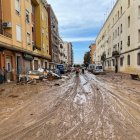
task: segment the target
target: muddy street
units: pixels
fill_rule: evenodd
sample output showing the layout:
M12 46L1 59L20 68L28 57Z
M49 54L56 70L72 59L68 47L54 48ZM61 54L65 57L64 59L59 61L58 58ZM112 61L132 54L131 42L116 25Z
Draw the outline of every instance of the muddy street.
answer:
M27 102L16 108L4 118L5 119L0 120L0 140L139 140L140 138L140 92L131 90L123 83L120 85L115 82L106 79L101 76L96 76L87 72L83 76L82 73L79 77L71 76L72 77L59 86L52 87L43 91L43 90Z

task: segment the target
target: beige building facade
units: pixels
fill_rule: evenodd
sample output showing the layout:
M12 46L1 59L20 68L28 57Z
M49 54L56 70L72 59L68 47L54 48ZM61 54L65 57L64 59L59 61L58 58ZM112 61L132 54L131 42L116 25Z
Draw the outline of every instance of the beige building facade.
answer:
M34 69L38 69L40 67L48 67L48 63L51 58L50 54L49 53L49 44L48 23L48 19L47 4L46 0L0 0L0 69L6 68L8 72L7 76L8 80L14 80L16 79L16 75L26 73L30 70Z
M127 73L135 73L140 74L140 0L117 0L117 1L106 21L103 26L97 38L96 39L96 61L100 62L102 61L106 70L117 71Z

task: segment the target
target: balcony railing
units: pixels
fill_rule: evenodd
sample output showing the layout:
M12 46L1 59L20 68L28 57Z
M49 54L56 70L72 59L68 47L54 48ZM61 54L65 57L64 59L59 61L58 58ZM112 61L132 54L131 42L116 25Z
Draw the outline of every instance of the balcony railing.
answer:
M120 52L116 50L112 52L112 57L119 57L120 56Z
M9 38L12 38L12 34L8 32L4 31L6 30L4 29L3 28L2 22L0 22L0 34L1 34Z

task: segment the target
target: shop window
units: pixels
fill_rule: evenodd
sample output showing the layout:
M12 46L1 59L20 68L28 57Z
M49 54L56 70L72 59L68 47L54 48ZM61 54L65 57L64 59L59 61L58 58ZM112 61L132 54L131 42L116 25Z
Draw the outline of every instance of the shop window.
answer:
M137 58L137 64L140 65L140 53L138 53Z
M129 67L130 65L130 55L128 55L127 58L127 63Z

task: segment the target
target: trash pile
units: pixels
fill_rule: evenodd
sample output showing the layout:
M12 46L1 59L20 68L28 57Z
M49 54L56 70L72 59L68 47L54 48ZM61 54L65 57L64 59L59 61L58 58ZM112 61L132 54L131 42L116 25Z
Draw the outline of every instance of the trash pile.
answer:
M47 80L51 81L56 79L60 79L61 77L61 75L59 75L56 73L50 70L46 70L39 68L38 70L34 70L30 71L26 74L19 74L17 77L17 83L20 84L33 84L38 83L38 82Z

